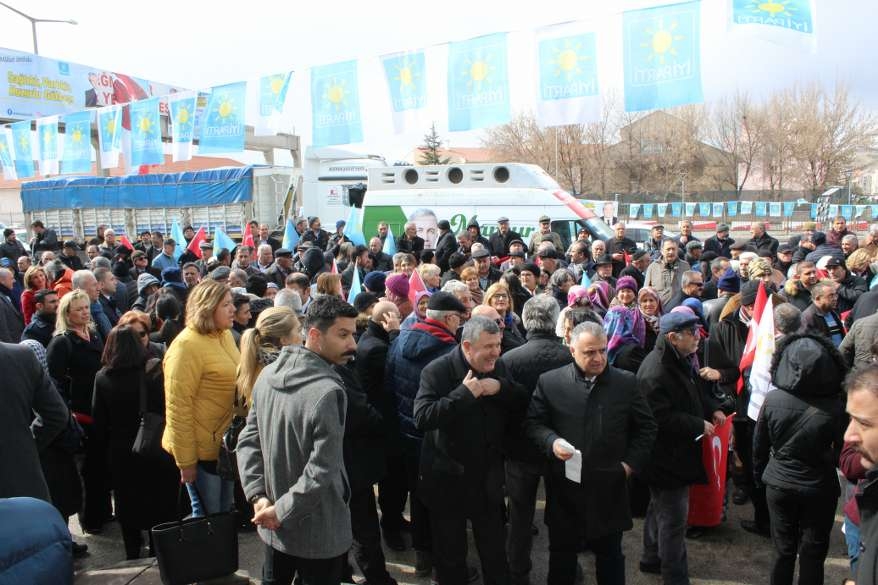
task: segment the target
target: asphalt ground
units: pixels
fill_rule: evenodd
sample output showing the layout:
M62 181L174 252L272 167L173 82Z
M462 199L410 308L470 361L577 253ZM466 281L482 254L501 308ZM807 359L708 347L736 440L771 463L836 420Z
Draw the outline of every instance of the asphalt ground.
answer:
M768 583L773 551L771 540L745 532L739 525L741 519L752 518L752 505L737 506L730 503L727 521L715 528L708 530L699 539L687 539L688 558L692 583L702 585L746 585ZM124 561L125 557L118 522L108 523L100 535L83 535L74 515L70 527L76 541L89 544L89 556L75 562L77 581L84 582L86 573L98 569L106 569ZM641 573L638 568L643 524L642 519L635 519L634 528L623 536L627 583L634 585L657 585L661 583L660 577ZM831 537L830 551L825 563L825 583L839 585L848 574L848 562L844 538L841 529L841 501ZM548 546L547 529L543 524L544 494L541 488L538 496L536 522L539 532L534 541L532 557L533 565L530 582L534 585L545 583L548 569ZM429 578L417 578L414 573L415 551L396 552L385 548L388 570L401 585L429 585ZM246 532L239 535L239 556L240 568L247 571L251 577L258 578L261 574L263 544L254 532ZM595 583L593 556L589 553L581 553L579 558L585 577L585 584ZM471 565L478 567L478 559L470 532L469 556ZM95 583L93 575L88 583ZM363 579L355 572L356 579Z

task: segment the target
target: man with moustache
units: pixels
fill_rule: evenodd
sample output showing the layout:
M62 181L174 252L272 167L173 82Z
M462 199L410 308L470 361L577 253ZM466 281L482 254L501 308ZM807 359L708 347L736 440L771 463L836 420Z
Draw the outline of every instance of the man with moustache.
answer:
M464 585L468 582L467 558L467 519L471 521L473 532L484 573L484 582L494 585L508 584L510 579L505 550L505 530L503 492L504 469L502 449L506 425L511 414L525 407L527 395L523 388L510 379L503 364L499 362L502 333L496 323L483 317L472 317L464 326L459 346L431 363L421 372L420 385L414 406L414 415L417 428L425 433L421 456L419 489L430 510L433 538L433 559L439 585Z

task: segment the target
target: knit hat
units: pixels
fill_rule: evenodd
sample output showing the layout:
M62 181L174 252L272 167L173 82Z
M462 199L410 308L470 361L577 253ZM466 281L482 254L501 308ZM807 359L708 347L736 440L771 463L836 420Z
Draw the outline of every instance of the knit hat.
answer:
M139 295L142 295L144 290L150 286L155 285L160 287L161 282L152 275L148 273L143 273L138 276L137 283L137 290Z
M409 283L408 278L405 274L395 273L386 278L385 283L385 288L391 293L398 297L407 297L409 290Z
M385 289L386 275L384 272L374 271L367 274L364 279L363 283L366 288L380 297L384 295Z
M364 291L357 294L353 304L358 313L362 313L371 306L378 302L378 296L371 292Z
M625 275L619 278L616 283L616 288L617 292L622 289L628 289L632 291L636 294L637 292L637 285L636 281L633 277Z
M731 268L727 268L717 282L717 289L720 290L736 293L740 291L740 279L737 273Z

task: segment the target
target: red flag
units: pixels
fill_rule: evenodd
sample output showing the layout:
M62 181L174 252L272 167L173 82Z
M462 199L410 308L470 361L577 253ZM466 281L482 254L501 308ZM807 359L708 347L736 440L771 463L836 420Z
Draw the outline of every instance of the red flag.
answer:
M255 249L254 241L251 229L250 223L248 222L245 227L245 228L242 240L242 244L250 247Z
M133 251L134 249L133 245L131 243L125 235L120 235L119 238L121 245L128 249L129 250Z
M206 234L205 229L202 225L199 229L188 245L186 250L191 252L200 259L203 257L202 251L199 245L204 241L206 241Z
M743 385L744 381L743 374L745 370L752 366L756 353L757 333L758 326L766 306L768 295L765 288L764 282L760 281L757 295L753 311L749 325L748 334L744 350L739 366L740 374L737 383L737 393L740 394L743 389ZM773 318L773 315L768 315L767 318Z
M414 308L416 305L416 295L421 292L426 290L426 287L417 270L414 270L409 279L409 287L408 298Z
M628 252L627 250L623 250L623 259L625 266L629 266L631 263L631 256Z
M339 274L337 263L335 258L333 258L332 265L330 273L333 274Z
M727 479L726 475L729 443L734 415L729 415L724 424L717 427L713 436L705 436L701 438L703 463L708 479L707 484L697 484L689 487L689 496L688 525L700 527L712 527L717 526L722 522L724 493Z

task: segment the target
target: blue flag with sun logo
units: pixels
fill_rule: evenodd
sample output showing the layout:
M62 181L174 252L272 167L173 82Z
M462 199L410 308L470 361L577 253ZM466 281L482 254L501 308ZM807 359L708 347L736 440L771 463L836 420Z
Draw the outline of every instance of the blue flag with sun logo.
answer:
M315 147L363 142L362 120L360 111L357 61L351 60L312 68L310 72L310 82L312 113L312 143Z
M64 145L61 166L61 173L90 173L92 157L91 130L93 111L88 110L63 116L63 120L65 127Z
M0 127L0 166L2 166L3 175L6 180L16 180L17 176L14 165L14 161L11 137L11 131L6 127Z
M801 35L814 36L814 0L776 0L772 1L754 0L731 0L731 20L733 26L750 26L778 32L787 31Z
M418 115L426 108L427 99L426 63L424 51L416 51L382 56L382 64L389 93L395 131L400 134L416 123Z
M507 57L507 33L498 33L449 44L448 63L448 110L449 120L448 127L450 131L465 131L503 124L509 121L511 112Z
M29 178L35 176L35 169L33 153L33 148L31 140L31 123L29 120L11 124L13 142L14 162L17 175L19 179Z
M211 91L207 107L203 113L200 121L199 154L240 152L244 151L245 131L245 108L246 82L238 82L221 86L214 87Z
M122 105L105 106L98 110L97 118L101 167L104 169L114 168L118 167L119 159L119 155L121 150L122 122Z
M624 12L623 17L623 44L625 111L633 111L666 108L681 105L702 102L700 31L700 2L697 1Z
M539 85L537 99L537 118L541 126L576 124L598 119L600 110L596 45L596 36L594 32L575 31L576 25L558 25L538 31L537 56Z
M40 173L44 176L55 175L59 173L58 138L58 116L50 116L52 117L41 118L37 120L37 135L39 143L39 157Z
M195 116L197 96L195 92L183 92L170 95L168 99L170 126L172 158L173 162L191 160L195 126Z
M153 97L130 103L131 131L131 167L138 167L142 165L162 164L164 160L162 146L162 135L159 114L159 98Z
M272 75L261 77L259 83L259 113L261 117L268 117L273 115L282 113L284 108L288 88L292 74L292 72Z

